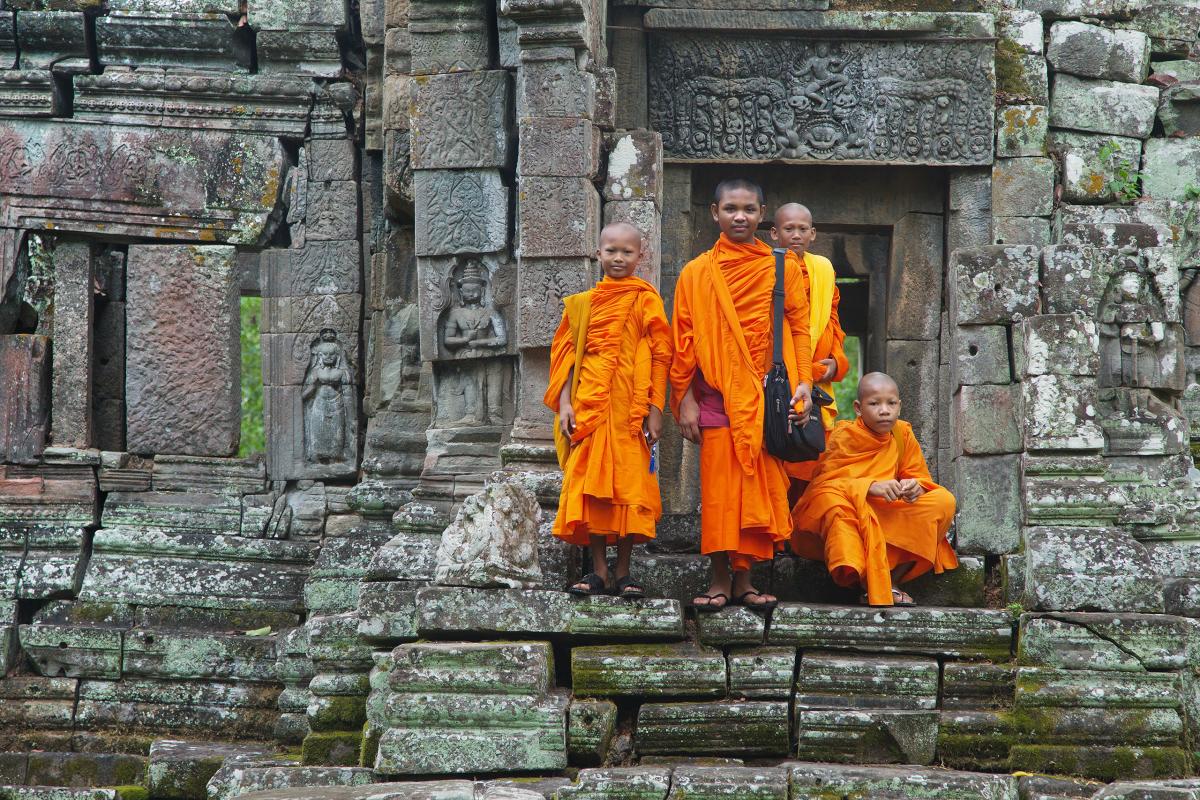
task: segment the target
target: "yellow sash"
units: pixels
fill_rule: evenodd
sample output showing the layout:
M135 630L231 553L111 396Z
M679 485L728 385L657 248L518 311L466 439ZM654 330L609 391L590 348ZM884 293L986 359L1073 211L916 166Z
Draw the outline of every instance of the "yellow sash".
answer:
M824 257L810 253L805 253L804 258L809 284L810 334L814 356L819 341L831 319L833 295L835 286L836 274L830 261ZM823 420L826 430L831 430L837 415L836 404L822 408ZM817 385L831 396L835 396L832 380Z
M591 290L563 298L565 310L575 346L574 364L572 371L570 396L573 403L579 382L587 332L590 319L591 301ZM570 439L562 433L559 416L556 412L553 423L554 438L559 467L565 469L571 446Z

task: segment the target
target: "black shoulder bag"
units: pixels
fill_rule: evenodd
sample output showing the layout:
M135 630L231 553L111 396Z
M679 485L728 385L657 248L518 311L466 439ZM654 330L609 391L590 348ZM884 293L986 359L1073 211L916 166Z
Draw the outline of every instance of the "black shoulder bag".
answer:
M784 282L785 249L774 248L776 279L772 297L773 329L773 362L771 370L764 379L764 446L769 454L787 462L799 462L817 460L825 448L825 434L820 408L831 404L834 400L827 393L814 385L812 391L813 408L807 423L802 426L789 423L793 392L783 357L783 321L785 297Z

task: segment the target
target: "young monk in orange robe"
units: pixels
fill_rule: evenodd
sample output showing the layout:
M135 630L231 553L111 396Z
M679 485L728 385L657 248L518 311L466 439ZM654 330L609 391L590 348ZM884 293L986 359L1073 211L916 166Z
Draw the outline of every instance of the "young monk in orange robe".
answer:
M552 343L550 381L543 401L556 412L564 477L553 535L591 550L592 572L567 590L577 594L598 594L608 591L607 545L617 544L615 593L628 598L645 596L644 588L629 577L633 543L653 539L661 505L657 476L650 470L651 446L660 438L668 372L672 355L671 334L660 295L652 285L632 275L641 255L641 234L631 224L618 222L602 229L598 257L605 277L591 290L564 298L564 315Z
M788 248L800 258L802 275L810 309L810 333L814 378L815 383L830 396L834 395L834 383L842 381L850 368L843 346L845 337L838 314L840 294L836 285L836 274L829 259L807 251L817 236L810 209L798 203L786 203L775 211L771 236L777 245ZM785 463L785 468L792 481L788 501L795 502L816 468L817 461ZM836 404L820 408L828 441L837 417Z
M897 383L884 373L869 373L862 378L854 406L859 418L837 423L811 482L793 511L793 550L804 557L825 561L834 581L842 586L862 586L866 591L861 601L873 606L913 605L912 597L892 584L917 577L931 570L938 573L957 567L957 559L945 535L955 514L955 500L949 491L933 482L910 424L898 418L901 405Z
M684 437L700 445L701 515L701 552L711 556L712 578L708 589L691 603L703 613L717 610L732 602L762 609L774 607L777 598L757 591L750 582L751 562L772 559L777 544L789 536L788 478L782 462L763 449L763 378L769 372L772 353L772 292L776 281L772 250L754 235L765 211L761 188L747 181L737 180L720 183L710 212L722 231L715 246L684 266L676 285L673 320L675 353L671 368L672 408ZM811 347L809 339L809 312L798 259L789 252L785 268L784 357L795 392L792 401L800 417L806 420L811 408Z

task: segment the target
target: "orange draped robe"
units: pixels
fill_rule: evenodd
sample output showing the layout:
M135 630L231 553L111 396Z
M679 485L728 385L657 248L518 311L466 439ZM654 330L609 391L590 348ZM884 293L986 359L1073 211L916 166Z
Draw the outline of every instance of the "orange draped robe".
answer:
M772 292L776 281L772 249L759 240L741 245L721 235L713 248L685 265L676 284L673 319L675 352L670 374L672 411L678 419L679 403L699 373L721 395L730 426L701 428L701 553L728 552L733 570L748 569L751 561L772 559L776 543L787 539L791 528L787 498L789 481L782 462L763 450L763 379L769 370L772 353ZM789 251L785 264L784 358L793 388L800 382L811 383L809 312L799 260Z
M558 414L561 393L576 368L580 373L571 398L577 421L566 460L558 511L553 528L554 535L575 545L587 546L591 535L604 535L611 545L618 537L633 536L638 541L654 538L656 521L662 514L657 476L650 472L650 450L642 430L651 403L661 409L665 401L667 376L671 360L671 334L661 298L653 286L638 277L615 280L604 278L590 291L564 298L564 314L551 345L551 375L543 402ZM577 343L571 332L587 316L581 363L576 364Z
M905 581L931 571L938 573L957 567L956 555L945 536L955 513L954 495L933 481L909 422L897 421L892 432L880 436L858 419L840 422L835 427L812 480L793 510L792 550L805 558L825 561L834 581L842 586L865 585L870 605L891 605L893 601L890 570L903 563L915 562ZM867 496L868 488L876 481L916 478L927 492L912 503Z
M834 384L844 379L849 369L849 362L844 351L845 334L840 324L838 313L840 294L835 282L836 277L831 262L822 256L805 252L802 264L805 291L810 303L810 332L814 373L821 373L825 366L815 363L824 359L833 359L836 363L836 371L832 379L817 384L828 393L834 397ZM793 479L808 481L812 478L817 461L787 463L785 467L788 474ZM835 404L822 408L822 418L825 426L827 442L838 416ZM819 309L815 304L820 300L827 302L829 307Z

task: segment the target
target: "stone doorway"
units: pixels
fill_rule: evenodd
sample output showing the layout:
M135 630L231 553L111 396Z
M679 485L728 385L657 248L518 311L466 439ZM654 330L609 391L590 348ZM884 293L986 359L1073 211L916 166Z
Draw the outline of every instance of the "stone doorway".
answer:
M812 250L831 259L840 279L854 279L853 283L841 283L841 313L848 336L860 337L863 370L886 370L898 379L904 396L904 417L913 423L932 471L943 480L949 479L953 437L949 432L950 380L947 348L941 344L945 306L946 223L951 172L945 168L809 164L668 163L663 220L663 258L662 291L669 310L672 303L674 284L684 263L710 246L718 232L709 212L713 187L722 179L743 175L764 188L769 213L784 202L799 201L811 208L818 236ZM673 432L672 440L664 443L662 482L666 513L693 514L698 504L698 455ZM765 221L762 236L767 239L770 221Z

